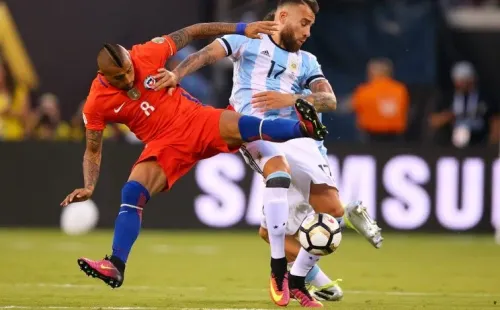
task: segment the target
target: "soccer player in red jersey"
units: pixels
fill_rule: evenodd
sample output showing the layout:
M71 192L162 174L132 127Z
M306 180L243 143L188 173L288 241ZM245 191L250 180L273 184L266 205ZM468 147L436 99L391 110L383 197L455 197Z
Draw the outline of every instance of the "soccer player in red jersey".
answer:
M145 145L144 150L132 169L128 182L122 188L120 209L116 220L111 257L106 257L102 260L78 259L79 266L87 275L98 277L113 288L119 287L123 284L125 267L131 249L139 234L143 209L152 195L169 189L200 160L237 149L244 143L260 139L281 142L294 138L307 137L322 140L328 131L321 123L312 105L303 100L298 100L295 105L300 121L283 119L265 120L251 116L244 116L232 111L205 106L180 87L168 90L155 91L154 86L168 58L194 39L233 33L259 39L260 34L270 34L277 30L275 22L257 22L248 24L210 23L193 25L167 35L155 38L144 44L136 45L129 51L117 44L107 44L99 51L97 59L99 71L93 82L83 110L87 147L84 155L83 168L85 186L75 190L65 198L61 205L66 206L72 202L83 201L91 197L98 179L101 161L102 133L106 123L124 123Z

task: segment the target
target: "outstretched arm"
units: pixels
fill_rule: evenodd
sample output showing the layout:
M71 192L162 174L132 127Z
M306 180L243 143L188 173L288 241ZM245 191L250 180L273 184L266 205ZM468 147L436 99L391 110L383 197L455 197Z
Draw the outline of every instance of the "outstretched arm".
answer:
M61 204L63 207L73 202L83 201L89 199L92 195L99 176L102 153L102 143L103 131L87 130L86 133L86 149L84 155L83 164L84 188L75 189L72 193L67 196Z
M231 23L200 23L183 28L168 35L174 42L178 51L191 43L190 42L194 40L208 38L213 36L236 33L237 24Z
M226 57L226 52L222 45L216 41L209 44L209 45L185 58L172 72L165 70L161 70L161 74L156 75L159 79L155 85L153 90L159 90L165 88L174 87L179 84L182 79L186 76L206 66L214 63L221 59Z
M99 176L101 160L102 156L102 143L103 131L86 130L86 150L84 154L83 167L84 181L85 187L93 192Z
M269 21L264 22L256 22L248 24L241 23L237 24L233 23L200 23L189 26L174 32L168 35L172 39L176 46L177 50L180 50L194 40L208 38L221 35L230 34L237 34L244 35L251 38L260 38L259 34L271 34L275 31L277 31L277 26L275 22Z
M219 42L215 41L210 44L199 51L194 53L190 55L186 58L172 71L176 76L179 81L186 76L204 67L212 64L226 57L226 51Z
M259 39L261 34L271 34L278 30L277 24L273 21L266 21L262 22L256 22L248 24L212 23L197 24L182 29L168 35L172 40L176 46L176 50L180 50L191 42L192 40L227 34L239 34L254 39ZM220 44L214 41L214 42L197 52L188 57L171 72L163 68L158 69L159 73L153 77L157 80L154 90L158 91L164 88L176 87L185 76L219 60L227 56L226 52Z

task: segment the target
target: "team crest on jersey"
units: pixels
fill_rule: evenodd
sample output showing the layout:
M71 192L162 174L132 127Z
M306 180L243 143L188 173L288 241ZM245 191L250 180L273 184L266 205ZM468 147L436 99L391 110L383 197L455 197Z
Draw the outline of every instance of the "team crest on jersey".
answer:
M151 40L151 41L158 44L161 44L165 42L165 38L161 37L156 37Z
M156 81L154 77L152 76L148 76L144 81L144 87L147 89L153 89L153 88L156 83Z

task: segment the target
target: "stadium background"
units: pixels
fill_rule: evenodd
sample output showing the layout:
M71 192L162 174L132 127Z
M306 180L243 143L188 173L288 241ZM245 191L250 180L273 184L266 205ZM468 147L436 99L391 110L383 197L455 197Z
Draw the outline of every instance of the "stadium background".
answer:
M128 281L135 297L110 297L95 287L80 279L73 261L79 255L101 255L109 249L110 230L74 239L59 234L60 202L69 191L82 184L81 164L84 146L80 108L96 71L95 56L103 42L117 42L127 47L197 22L255 20L261 18L276 2L261 0L191 0L175 1L155 0L62 1L0 0L0 60L4 73L0 78L0 182L3 204L0 219L0 247L6 251L0 257L0 306L59 306L78 307L127 305L156 306L164 302L189 307L240 307L245 300L253 307L269 307L265 292L241 291L232 286L234 273L241 274L248 286L265 287L266 248L256 235L261 208L261 180L246 166L239 155L220 155L200 163L168 193L154 198L145 210L142 234L131 264ZM342 250L324 267L350 279L346 290L352 297L346 301L347 309L362 307L373 309L412 309L422 305L429 309L486 309L495 305L498 298L498 247L493 248L493 230L500 225L500 167L498 139L500 132L486 132L482 143L458 148L431 129L429 118L453 88L450 72L456 63L464 60L473 64L478 76L479 88L492 108L500 106L500 10L498 1L433 0L320 0L321 10L309 40L303 48L317 56L339 99L338 111L324 115L324 121L331 133L327 141L332 172L338 181L343 200L362 199L386 233L386 248L376 253L359 237L342 242ZM410 107L407 128L402 138L382 144L367 140L356 124L356 113L349 109L352 94L366 79L366 63L374 57L388 57L394 64L394 78L404 83L410 93ZM142 148L123 127L109 126L106 133L101 174L93 199L100 211L99 228L111 229L118 209L121 188ZM231 85L231 63L223 62L203 70L189 81L186 88L208 104L226 107ZM154 268L167 260L178 269L160 273ZM261 275L240 268L256 262L262 265ZM180 57L207 44L207 40L193 43ZM35 256L45 272L31 266ZM19 272L30 274L19 284ZM165 283L176 283L182 288L164 287ZM213 286L224 288L223 293L213 290ZM187 274L203 274L207 277L194 277ZM57 271L51 270L54 263L59 265Z
M339 112L325 114L324 120L331 132L327 144L343 198L347 201L358 197L366 202L386 228L405 229L405 219L421 215L427 217L410 225L406 229L491 231L495 222L500 224L500 199L493 189L500 188L500 170L497 145L486 143L459 149L435 139L427 121L442 94L451 88L450 71L454 63L465 59L473 63L479 75L480 86L496 106L500 101L500 57L500 29L497 22L474 25L480 13L494 12L494 8L468 8L469 20L450 22L455 11L434 1L323 1L312 36L304 48L316 54L339 99ZM169 1L148 1L147 10L134 9L136 1L72 2L50 0L39 2L16 0L3 2L3 14L10 12L16 32L4 25L3 62L12 85L9 92L13 107L25 98L24 109L34 114L40 109L40 98L49 93L56 96L61 118L51 122L42 117L31 133L26 133L14 143L9 141L8 127L4 127L5 141L0 143L0 162L7 204L13 205L28 187L38 191L23 208L10 208L0 219L0 226L52 226L58 224L58 202L65 192L81 183L81 157L83 153L79 107L96 72L95 53L103 42L119 42L127 47L193 23L214 20L255 20L271 9L274 1L205 1L187 0L177 4L175 11L169 10ZM260 187L255 176L245 167L239 155L230 155L233 168L219 156L200 165L171 192L152 200L143 225L159 228L248 227L258 224L258 202L254 193ZM391 147L380 148L362 141L355 122L356 114L344 109L357 85L365 81L366 64L372 57L389 57L393 62L396 79L406 84L411 98L408 126L404 141L391 143ZM101 211L100 226L112 226L121 187L141 147L125 138L127 134L119 129L108 135L100 181L94 199ZM209 91L199 94L205 102L224 107L230 92L232 71L225 62L203 70L192 83L197 86L208 84ZM27 65L22 57L8 53L16 34L25 48ZM425 164L425 175L411 175L415 169L401 170L399 165L409 167L414 164ZM352 162L370 160L370 170L356 170ZM409 187L391 188L389 175L396 180L405 180ZM42 137L39 133L46 123L56 133ZM195 50L210 41L200 41L188 48ZM28 124L29 116L19 117L21 124ZM236 191L223 194L228 185ZM211 177L218 186L208 186ZM452 219L442 219L444 213ZM210 213L214 218L204 218Z

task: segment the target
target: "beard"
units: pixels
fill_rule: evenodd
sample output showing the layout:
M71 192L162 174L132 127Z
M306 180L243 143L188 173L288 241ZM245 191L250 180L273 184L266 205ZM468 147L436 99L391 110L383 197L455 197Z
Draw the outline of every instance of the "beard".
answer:
M292 52L294 53L299 51L302 45L298 41L295 37L295 35L291 27L287 27L282 30L281 35L281 40L283 45L287 51Z

